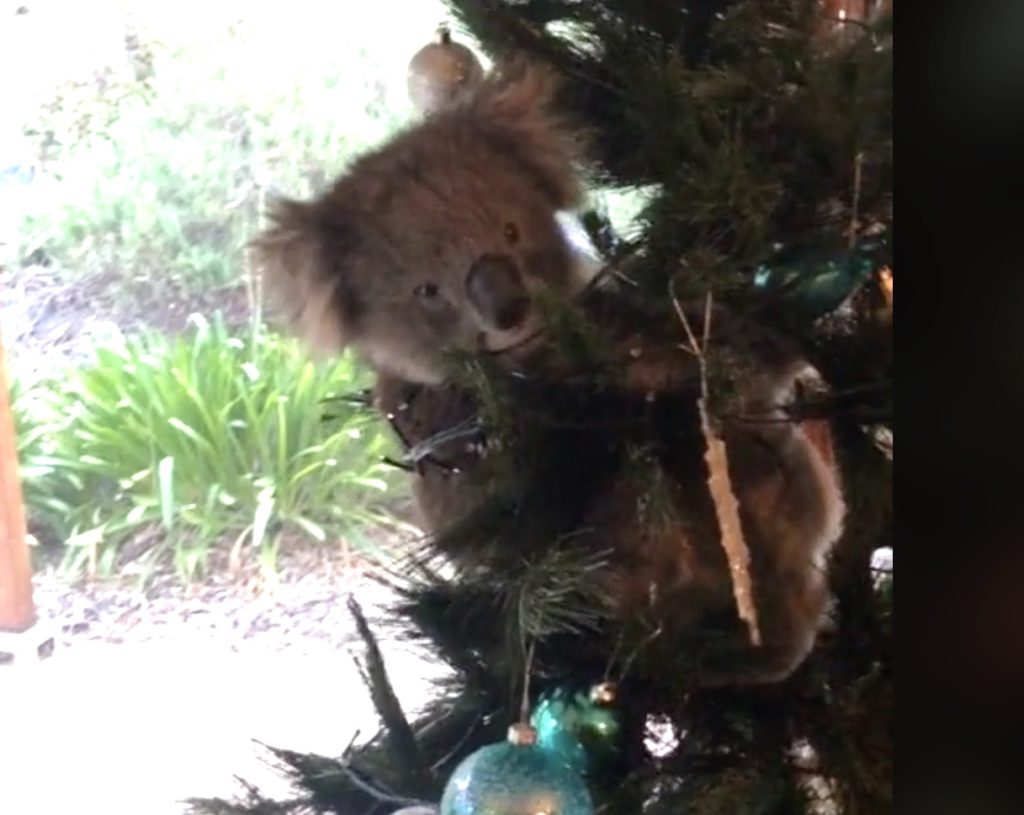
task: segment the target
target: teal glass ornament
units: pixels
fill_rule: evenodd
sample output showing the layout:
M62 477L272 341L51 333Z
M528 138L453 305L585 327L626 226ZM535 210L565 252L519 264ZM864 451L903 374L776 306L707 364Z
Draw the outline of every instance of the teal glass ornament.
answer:
M859 289L881 265L879 254L885 244L880 240L864 240L848 252L833 252L820 249L787 254L757 268L753 281L755 287L771 295L777 295L800 314L811 319L817 319L837 309Z
M572 692L566 689L559 689L542 697L535 708L531 723L537 734L537 744L555 755L581 775L589 775L601 771L617 754L620 729L614 685L603 682L591 688L589 692Z
M466 758L456 769L447 784L440 804L440 815L594 815L593 803L585 783L580 775L556 756L536 744L536 735L532 728L521 725L511 727L507 741L483 747Z

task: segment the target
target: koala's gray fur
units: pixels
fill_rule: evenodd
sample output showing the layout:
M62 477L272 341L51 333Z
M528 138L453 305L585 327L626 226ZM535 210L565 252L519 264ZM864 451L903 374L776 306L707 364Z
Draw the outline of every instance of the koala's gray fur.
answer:
M473 349L511 347L538 329L536 314L530 314L511 330L503 330L467 296L466 273L479 259L494 256L511 260L526 291L547 285L562 291L571 286L577 265L555 214L576 205L581 191L573 167L576 145L546 110L552 87L546 73L523 67L489 76L473 96L434 115L359 160L325 193L312 202L280 201L270 215L274 225L255 243L265 267L265 281L277 301L289 304L286 318L315 346L328 353L350 345L366 356L376 368L407 380L434 384L443 380L442 348Z
M377 398L381 411L397 416L415 444L452 425L454 419L474 413L444 390L444 350L518 349L511 357L529 366L542 322L528 295L543 286L563 294L578 291L583 281L556 214L576 205L581 193L574 167L578 146L548 109L552 88L548 76L538 70L520 68L490 75L473 95L437 113L357 161L329 190L310 202L282 201L274 208L271 228L256 242L270 292L286 309L285 318L315 347L329 354L351 345L378 371ZM741 642L709 650L697 679L705 684L765 682L786 678L812 648L828 602L823 562L841 530L844 507L830 452L802 426L770 422L757 425L727 424L724 429L751 557L765 646L755 650ZM657 535L639 527L634 510L646 486L615 478L581 521L617 552L621 614L641 612L652 585L658 587L672 612L699 632L702 618L733 610L730 574L718 541L714 511L706 489L699 432L695 431L663 464L675 483L673 500L684 523ZM481 490L470 461L461 474L421 474L414 483L424 519L433 530L466 510ZM693 362L672 343L664 351L627 356L621 382L627 391L664 393L693 378ZM746 406L771 410L791 391L801 361L784 353L772 358L761 349L758 373L743 385ZM414 411L401 412L411 386L427 386Z

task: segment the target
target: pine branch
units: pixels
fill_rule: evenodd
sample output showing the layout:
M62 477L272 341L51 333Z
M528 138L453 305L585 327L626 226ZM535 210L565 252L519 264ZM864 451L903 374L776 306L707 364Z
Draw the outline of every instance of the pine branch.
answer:
M875 319L879 307L854 297L848 309L813 322L752 296L752 272L781 246L800 254L812 245L839 246L870 223L892 227L892 23L844 26L853 35L821 41L815 0L456 0L450 3L492 56L526 55L554 67L565 80L558 104L590 144L588 176L598 184L644 188L644 207L627 247L617 243L594 217L588 226L611 261L608 270L648 305L663 309L670 342L679 339L666 289L683 267L691 295L710 291L737 316L727 324L715 314L716 348L701 371L657 405L672 418L702 396L702 416L686 416L710 430L715 419L758 422L832 418L848 507L847 531L829 569L839 600L838 633L822 641L801 673L779 688L682 696L678 679L689 667L670 612L618 625L605 618L606 558L583 532L570 538L602 478L647 475L626 457L645 426L635 403L587 388L593 372L552 382L510 378L501 351L486 359L461 382L483 402L484 435L507 446L479 477L495 487L491 498L450 528L421 540L387 578L403 592L397 611L416 635L459 674L440 689L417 722L406 722L364 619L360 627L370 654L365 673L381 716L394 729L352 749L339 761L276 751L308 795L276 805L250 790L247 802L213 811L218 815L299 815L304 812L388 815L413 792L404 768L415 765L434 794L460 760L479 746L498 740L517 709L523 642L537 637L537 685L591 682L613 663L625 666L624 774L599 780L594 798L602 812L807 814L815 809L799 797L779 736L810 739L834 796L829 804L838 815L891 812L891 581L883 604L871 584L870 552L891 542L891 465L866 437L861 424L892 421L891 288L880 290L889 325ZM717 365L734 375L732 354L771 366L769 345L750 329L755 319L789 335L825 378L831 394L795 402L779 417L730 415L727 389L715 377ZM654 763L643 747L643 730L651 716L666 716L685 737L674 755ZM579 343L566 357L584 366L592 342L569 320L550 332L551 341ZM432 475L451 423L412 452ZM627 320L617 292L595 322L602 334ZM712 471L729 473L722 449ZM597 359L614 372L615 360Z
M570 535L555 544L539 558L531 562L523 561L520 574L492 577L495 589L501 591L521 636L530 640L542 640L558 634L582 635L585 631L597 631L606 617L612 601L606 582L606 573L610 551L591 552L584 548L573 550ZM593 530L580 530L577 535L586 535Z
M358 632L364 643L366 654L365 679L375 706L385 726L390 751L397 766L401 768L410 789L424 793L430 788L430 774L420 753L414 733L406 718L388 677L379 648L356 598L349 596L348 607L355 620Z

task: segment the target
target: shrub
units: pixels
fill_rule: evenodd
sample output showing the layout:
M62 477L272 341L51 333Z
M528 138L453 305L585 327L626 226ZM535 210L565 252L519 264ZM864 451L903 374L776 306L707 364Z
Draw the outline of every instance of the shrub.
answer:
M325 542L368 522L388 522L382 507L394 470L381 462L390 449L390 437L376 417L360 405L328 399L354 392L367 384L364 373L349 356L322 367L307 359L295 342L260 330L245 338L232 336L219 318L211 322L193 315L191 333L173 340L154 334L122 338L94 350L92 362L69 374L63 384L41 382L17 392L15 401L26 502L33 517L52 523L66 535L66 566L106 574L116 567L125 542L132 541L144 551L143 564L152 564L169 552L183 580L200 573L213 546L254 547L271 569L283 535L299 535Z

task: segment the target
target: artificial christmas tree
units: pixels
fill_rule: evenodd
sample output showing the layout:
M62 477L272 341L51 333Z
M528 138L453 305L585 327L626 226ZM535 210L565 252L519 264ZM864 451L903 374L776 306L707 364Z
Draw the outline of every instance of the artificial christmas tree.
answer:
M460 813L545 811L622 813L882 813L892 810L892 581L872 574L871 553L891 544L891 450L877 441L892 434L892 17L857 18L810 1L452 0L453 9L495 59L525 55L554 69L562 81L557 107L587 138L594 185L649 190L634 234L616 235L599 211L583 217L606 270L568 302L540 302L548 331L543 349L511 375L494 354L459 354L449 360L452 377L443 384L400 386L386 410L409 441L408 467L440 483L467 470L484 495L447 501L438 529L390 575L402 597L397 614L459 677L416 722L408 723L394 697L371 631L354 607L368 650L367 676L385 728L379 737L338 760L276 751L308 794L298 802L193 802L197 812L389 814L404 807L444 805ZM824 566L835 600L831 626L769 669L744 667L751 654L770 657L779 639L777 609L821 600L807 579L811 565L776 558L781 544L756 521L757 485L775 483L776 517L803 523L810 503L786 502L784 483L763 474L785 471L794 439L806 439L822 458L838 462L846 508L843 531ZM825 383L762 413L750 410L750 393L774 365L807 359ZM707 564L731 576L736 605L714 619L689 620ZM474 755L486 755L489 777L501 777L498 762L547 774L533 790L525 776L515 791L487 787L476 797L455 795L451 783L476 790L491 779L467 778ZM604 715L553 700L580 699L602 687L615 688ZM561 772L565 791L586 783L591 802L549 786ZM608 731L583 731L575 718L580 709ZM403 425L402 412L431 421ZM511 724L520 742L501 744ZM446 128L442 110L428 127Z

